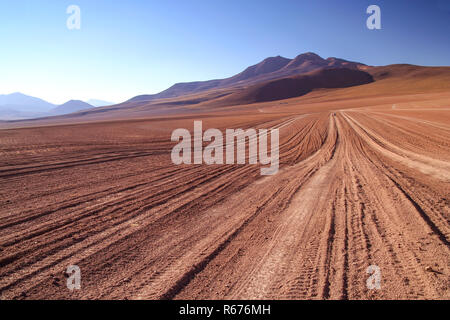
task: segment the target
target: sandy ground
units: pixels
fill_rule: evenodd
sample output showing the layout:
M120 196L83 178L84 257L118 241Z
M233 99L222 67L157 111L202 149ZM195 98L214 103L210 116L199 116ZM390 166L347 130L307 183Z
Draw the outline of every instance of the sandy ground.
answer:
M331 100L300 102L296 99L256 105L249 109L231 108L222 114L198 115L205 128L280 128L280 171L276 176L261 177L258 165L173 165L170 160L172 130L178 127L192 129L194 117L189 115L163 119L147 119L0 130L0 299L450 299L450 257L450 94ZM69 265L79 265L82 273L82 288L73 292L67 289L64 272ZM381 288L373 291L366 286L369 265L379 266L381 273Z

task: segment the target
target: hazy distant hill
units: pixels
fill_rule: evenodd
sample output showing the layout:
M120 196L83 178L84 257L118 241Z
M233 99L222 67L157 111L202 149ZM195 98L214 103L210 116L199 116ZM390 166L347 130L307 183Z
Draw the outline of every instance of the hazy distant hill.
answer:
M50 103L38 98L32 97L18 92L14 93L5 95L0 95L0 110L3 109L3 110L7 109L12 110L23 112L47 112L56 107L56 105Z
M87 109L95 108L94 106L85 102L77 100L71 100L61 105L55 105L38 98L25 95L21 93L12 93L14 94L0 95L0 120L16 120L37 118L57 115L61 115Z
M67 114L69 113L76 112L82 110L94 108L95 107L85 102L78 100L71 100L51 110L51 113L57 115Z

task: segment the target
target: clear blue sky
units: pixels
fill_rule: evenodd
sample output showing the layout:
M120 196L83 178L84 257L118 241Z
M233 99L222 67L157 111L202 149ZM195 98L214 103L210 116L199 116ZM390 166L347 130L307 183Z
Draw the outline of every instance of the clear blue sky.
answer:
M313 51L324 57L333 56L375 65L406 63L425 65L450 65L450 0L369 0L296 0L292 1L214 0L145 1L133 0L122 1L102 0L0 0L0 95L18 91L45 99L54 103L62 103L69 99L84 99L94 98L119 102L140 94L158 92L177 82L222 78L235 74L269 56L280 55L291 58L302 52ZM367 30L366 25L366 8L371 4L380 5L382 15L382 30ZM67 6L75 4L81 8L81 30L67 30Z

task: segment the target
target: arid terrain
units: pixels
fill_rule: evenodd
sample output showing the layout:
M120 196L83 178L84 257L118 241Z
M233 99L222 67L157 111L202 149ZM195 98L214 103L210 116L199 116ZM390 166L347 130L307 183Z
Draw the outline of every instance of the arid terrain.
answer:
M374 82L366 81L357 86L338 88L333 85L313 85L300 95L287 92L287 100L261 99L261 84L231 90L221 87L155 102L130 101L125 104L72 115L33 121L0 122L0 299L450 299L450 68L423 68L399 65L384 67L357 67L373 76ZM260 165L174 165L169 157L175 143L169 139L175 128L193 129L193 120L203 120L203 128L280 128L280 172L272 176L260 176ZM81 268L81 290L68 291L64 272L72 264ZM381 272L381 286L377 291L367 288L367 267L377 265Z

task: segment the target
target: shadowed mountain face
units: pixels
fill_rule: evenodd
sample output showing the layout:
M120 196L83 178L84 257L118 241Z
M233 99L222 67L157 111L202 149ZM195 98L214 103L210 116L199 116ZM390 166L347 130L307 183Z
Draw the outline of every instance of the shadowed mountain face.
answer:
M348 61L342 59L332 58L324 59L313 53L304 53L293 59L284 58L280 56L267 58L258 64L249 67L242 72L230 78L206 81L183 83L179 83L157 94L149 95L143 95L132 98L127 102L148 101L159 99L176 97L188 94L201 92L212 89L217 89L254 84L264 81L280 78L307 73L316 70L324 68L339 68L343 67L351 69L357 69L365 65L360 63Z
M278 100L291 98L300 96L308 93L315 89L328 88L342 88L366 84L370 83L374 81L372 76L364 71L341 68L325 68L305 74L270 81L258 84L245 88L243 91L232 94L222 101L226 104L245 104Z

